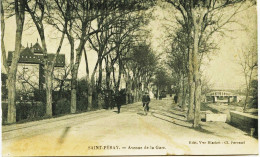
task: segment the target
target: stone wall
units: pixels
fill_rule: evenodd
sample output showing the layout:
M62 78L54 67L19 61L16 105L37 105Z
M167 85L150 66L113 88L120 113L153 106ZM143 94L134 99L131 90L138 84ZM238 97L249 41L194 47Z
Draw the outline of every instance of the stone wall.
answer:
M254 136L258 136L258 116L256 116L246 113L244 113L236 111L230 111L231 120L230 123L235 126L249 133L250 135L251 128L255 128Z

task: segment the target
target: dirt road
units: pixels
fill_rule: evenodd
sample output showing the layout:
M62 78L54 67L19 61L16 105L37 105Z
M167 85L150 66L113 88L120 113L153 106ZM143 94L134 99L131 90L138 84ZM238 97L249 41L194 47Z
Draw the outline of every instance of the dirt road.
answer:
M102 110L80 114L68 115L62 117L33 122L22 124L18 124L2 127L2 154L5 156L11 156L15 155L24 156L32 155L36 156L57 155L168 155L187 155L192 154L194 155L209 154L213 155L218 154L258 154L258 140L249 136L244 132L225 123L205 122L201 123L203 129L195 130L191 128L192 124L187 122L183 113L169 100L152 100L150 112L147 116L143 115L141 103L130 104L122 107L120 115L113 110Z

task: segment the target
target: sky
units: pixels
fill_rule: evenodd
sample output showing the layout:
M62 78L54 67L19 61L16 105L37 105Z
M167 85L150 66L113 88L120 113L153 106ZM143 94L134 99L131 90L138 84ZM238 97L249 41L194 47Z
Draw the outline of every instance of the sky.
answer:
M251 7L238 14L233 18L237 23L233 23L226 26L234 31L225 31L225 36L221 37L219 35L215 36L215 40L218 45L218 50L210 54L204 59L203 64L201 68L203 72L203 77L210 81L210 85L211 83L215 89L235 89L242 88L245 84L245 80L236 56L240 53L241 49L245 49L252 44L252 36L257 36L257 16L256 7ZM153 37L152 41L155 51L163 51L162 45L164 47L165 37L168 32L163 30L163 26L167 25L167 26L171 25L174 29L176 26L174 19L176 14L171 7L167 6L166 8L157 7L154 12L155 20L151 22L150 28L152 31ZM257 44L257 41L253 41L254 44ZM166 22L165 18L168 19ZM247 30L244 29L247 28Z
M14 42L15 44L15 29L16 31L15 19L13 16L5 21L5 27L6 25L5 31L5 35L4 39L6 51L13 51L15 47ZM62 34L58 32L53 29L51 26L45 28L46 40L47 49L48 53L55 53L57 50L59 43L61 35ZM24 47L34 45L37 41L37 39L41 46L41 43L40 38L37 31L35 27L31 28L28 28L26 22L25 25L25 30L23 34L22 40L22 44ZM65 39L62 46L60 53L61 54L65 54L65 64L69 65L70 59L70 47L69 43L67 39ZM90 72L92 72L97 59L97 56L95 51L87 49ZM80 79L81 77L85 76L86 72L85 67L86 69L84 57L81 58L81 63L79 69L79 75ZM26 16L26 20L27 20L31 17L27 16ZM75 42L75 46L77 46L78 42ZM0 69L3 69L3 65L2 68Z
M256 34L257 30L257 17L256 6L246 10L236 16L235 19L238 23L245 24L248 29L247 31L241 29L241 25L235 24L227 26L235 29L231 32L225 32L226 36L222 37L216 37L219 48L215 53L208 56L211 60L205 59L204 63L201 68L203 71L203 77L206 77L211 83L215 87L240 88L245 82L239 66L237 62L236 54L243 48L250 44L252 36ZM151 39L152 47L155 53L164 53L164 43L168 32L164 30L164 25L170 25L176 27L175 21L174 20L175 16L175 12L172 8L167 6L162 8L157 6L152 10L153 18L147 26L146 28L151 31ZM14 51L15 35L15 31L16 27L15 22L15 18L11 17L5 21L5 37L4 39L5 43L6 51ZM47 46L48 52L55 53L58 45L59 41L60 34L53 29L49 26L50 27L46 27L45 32L47 40ZM38 34L35 28L28 28L25 25L25 30L23 36L22 45L26 47L28 43L29 46L36 43L38 38L40 44L40 39ZM90 71L91 73L93 71L97 58L96 52L88 48L87 52ZM70 52L70 47L67 38L62 45L61 54L66 54L66 63L69 64ZM83 56L81 62L79 69L79 78L85 76L85 62ZM26 17L27 21L29 18L27 15ZM166 19L170 19L170 21Z

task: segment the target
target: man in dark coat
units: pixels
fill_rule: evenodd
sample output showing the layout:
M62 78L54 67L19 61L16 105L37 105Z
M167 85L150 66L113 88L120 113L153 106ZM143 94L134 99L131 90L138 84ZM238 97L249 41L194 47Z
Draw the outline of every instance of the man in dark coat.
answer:
M175 94L174 99L175 104L177 104L178 98L177 94L176 96Z
M118 111L118 115L120 112L121 104L121 100L120 96L119 91L116 91L114 96L115 102L117 106Z
M147 111L149 111L149 107L150 99L148 92L145 92L145 93L142 98L143 106L144 108L145 104L147 104Z

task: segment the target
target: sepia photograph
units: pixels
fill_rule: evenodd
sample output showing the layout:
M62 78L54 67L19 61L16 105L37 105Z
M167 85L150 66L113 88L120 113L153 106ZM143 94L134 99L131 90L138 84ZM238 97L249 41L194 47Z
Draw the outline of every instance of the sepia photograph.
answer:
M257 0L1 0L1 7L1 128L2 134L1 142L2 156L156 156L195 156L258 155L258 49Z

